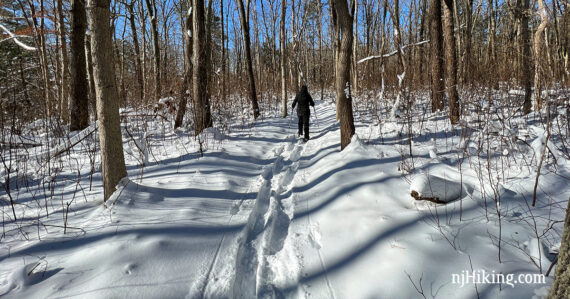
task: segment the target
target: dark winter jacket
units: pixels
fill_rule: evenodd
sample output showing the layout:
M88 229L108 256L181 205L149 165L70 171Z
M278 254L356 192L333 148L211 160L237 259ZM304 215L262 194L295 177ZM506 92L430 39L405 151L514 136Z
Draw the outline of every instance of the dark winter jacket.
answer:
M312 98L307 89L307 86L303 85L301 89L294 99L292 107L294 108L298 103L297 110L297 114L300 115L310 114L309 105L314 107L314 102Z

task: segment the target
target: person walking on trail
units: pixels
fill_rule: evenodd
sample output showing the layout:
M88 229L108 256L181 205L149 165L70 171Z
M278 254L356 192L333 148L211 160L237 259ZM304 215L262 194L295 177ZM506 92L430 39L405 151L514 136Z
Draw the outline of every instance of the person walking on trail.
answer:
M314 107L314 102L312 98L307 89L307 85L302 85L301 89L294 99L292 107L294 109L297 104L298 126L298 137L304 132L304 141L309 140L309 126L310 112L309 105Z

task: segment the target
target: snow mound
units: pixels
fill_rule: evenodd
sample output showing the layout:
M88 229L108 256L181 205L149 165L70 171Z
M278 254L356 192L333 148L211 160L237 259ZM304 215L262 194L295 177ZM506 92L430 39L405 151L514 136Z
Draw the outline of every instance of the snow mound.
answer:
M462 191L462 187L460 183L430 174L422 174L413 178L410 188L410 193L413 198L417 200L426 200L438 203L447 203L457 199L461 196Z
M37 261L23 266L17 267L9 276L7 280L3 281L0 285L0 296L6 295L13 290L18 290L23 288L29 285L33 285L42 279L42 272L39 268L41 262Z
M120 196L124 188L131 182L129 178L127 177L123 177L119 182L116 187L116 189L113 193L105 203L105 207L109 207L113 206Z

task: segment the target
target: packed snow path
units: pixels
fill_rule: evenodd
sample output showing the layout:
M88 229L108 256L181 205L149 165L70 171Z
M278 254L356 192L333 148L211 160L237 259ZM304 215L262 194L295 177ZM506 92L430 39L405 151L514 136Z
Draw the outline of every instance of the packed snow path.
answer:
M63 236L51 233L40 241L4 243L0 258L0 293L9 298L105 298L113 297L152 298L420 298L420 292L437 297L527 297L543 285L521 285L516 288L468 284L461 288L451 282L452 274L461 274L463 270L478 269L507 273L537 273L524 249L504 246L502 265L497 262L493 235L498 235L495 221L487 219L466 174L462 181L467 185L461 209L463 221L459 221L459 201L437 207L433 204L415 202L409 195L409 180L398 170L401 156L396 147L396 137L384 136L382 145L372 126L358 125L357 134L363 139L369 136L371 141L367 144L357 138L341 153L339 143L339 129L333 104L319 100L317 104L318 128L313 115L311 119L311 140L305 143L296 138L297 119L270 118L256 122L252 128L234 130L220 145L205 152L203 157L190 153L146 167L141 179L137 169L130 170L130 179L114 195L111 208L85 202L70 215L69 225L83 229ZM503 235L516 235L523 243L532 240L532 231L507 221L503 228ZM433 172L453 173L453 167L441 163L433 165ZM567 198L568 188L553 183L544 189L563 190Z

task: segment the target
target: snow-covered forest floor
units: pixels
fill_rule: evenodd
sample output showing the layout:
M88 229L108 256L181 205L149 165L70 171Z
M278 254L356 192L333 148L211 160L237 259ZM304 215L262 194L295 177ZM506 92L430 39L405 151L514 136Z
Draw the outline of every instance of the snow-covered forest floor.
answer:
M364 95L355 101L356 134L349 146L340 152L340 133L331 96L318 101L311 119L311 140L305 143L296 137L297 118L278 118L278 110L253 123L218 113L215 126L195 139L189 131L173 131L169 117L145 117L141 111L124 111L123 136L129 179L124 179L110 200L103 204L96 134L71 138L68 142L81 141L70 150L59 154L55 145L4 150L1 171L2 238L0 244L0 295L10 298L310 298L525 298L545 296L552 281L553 270L543 283L520 283L519 274L546 274L559 246L570 189L568 98L551 107L550 126L546 126L547 113L522 116L514 99L512 108L507 100L514 95L499 95L501 106L488 106L488 100L474 96L464 102L470 105L459 126L451 126L445 112L431 113L429 103L419 94L410 111L402 109L390 120L390 103L371 104ZM481 271L514 276L513 280L496 283L453 283L452 276ZM29 133L42 127L39 121L17 136L4 132L4 139L16 143L45 143L45 133ZM446 204L414 200L411 191L422 197L450 202ZM532 204L538 165L541 169L536 190L536 206Z

